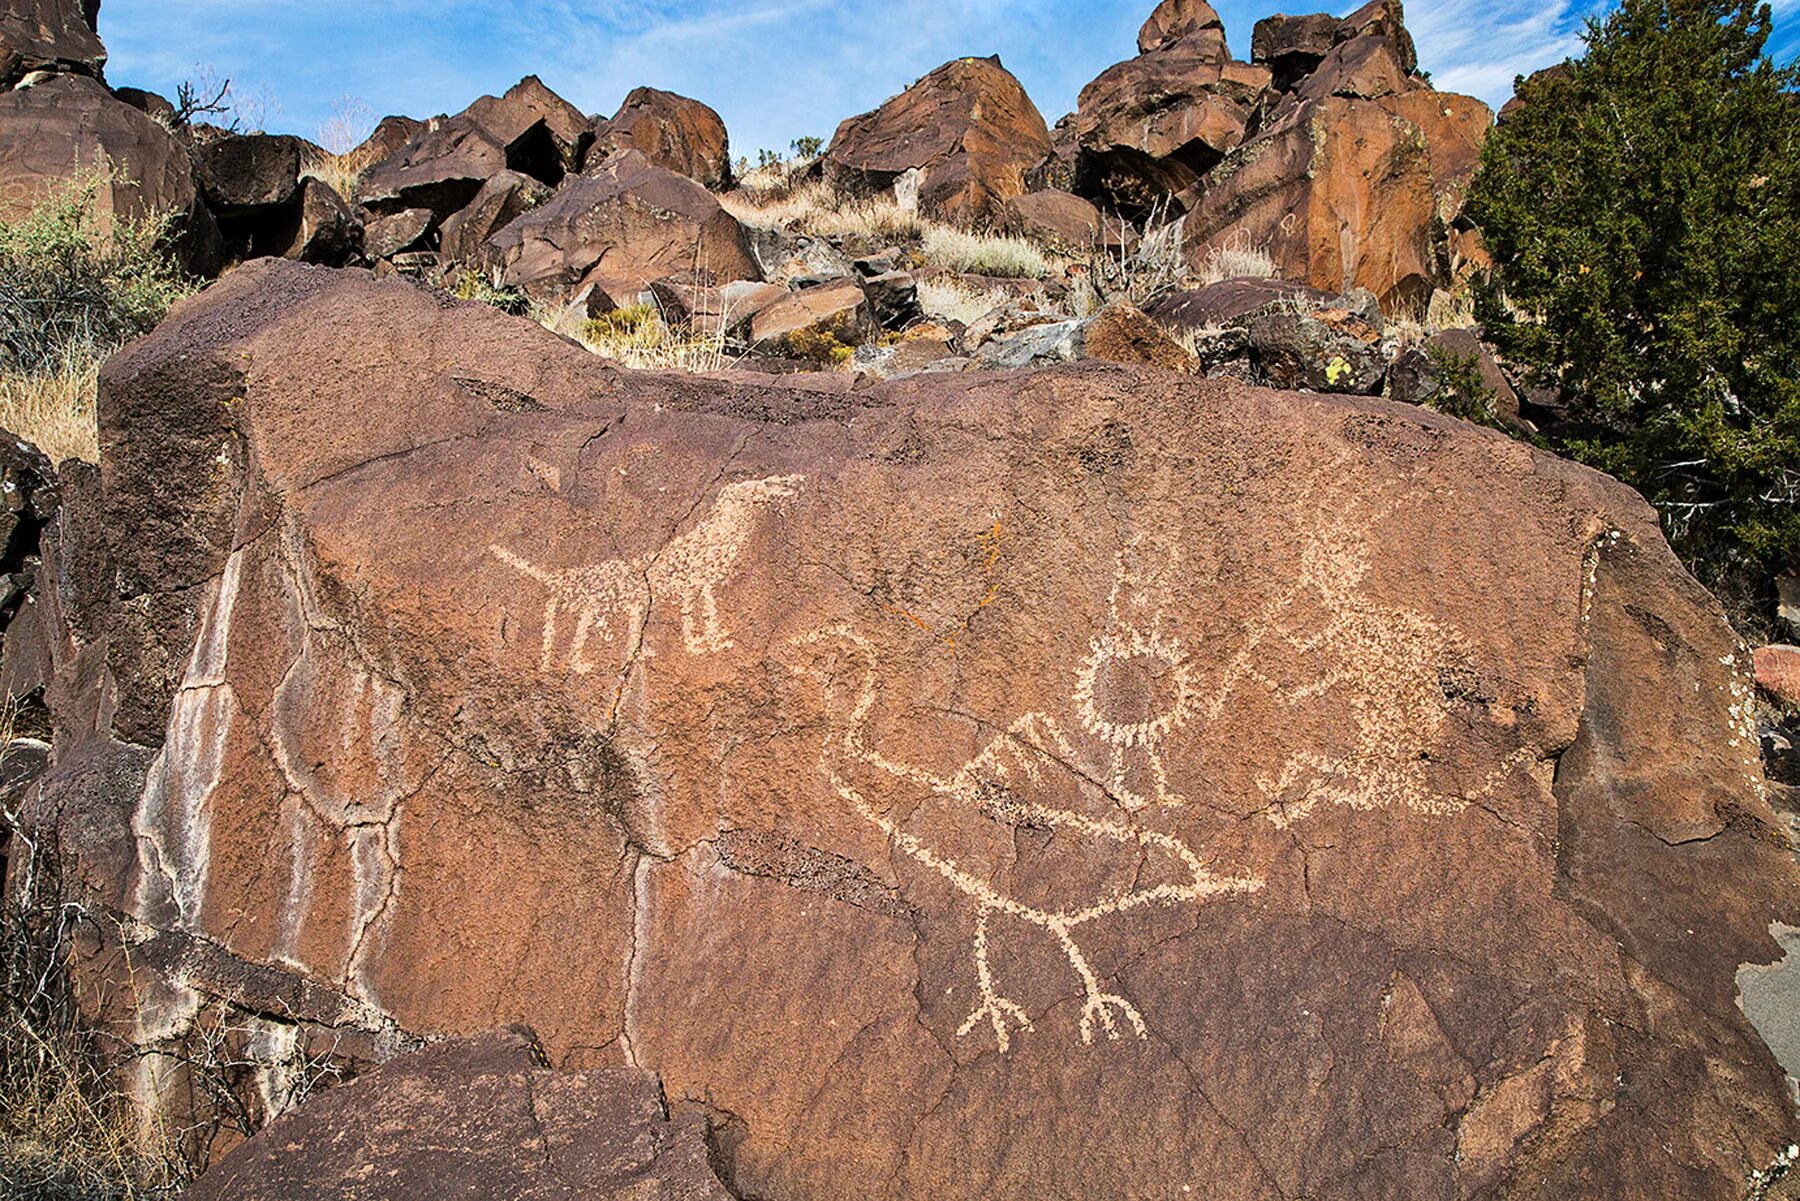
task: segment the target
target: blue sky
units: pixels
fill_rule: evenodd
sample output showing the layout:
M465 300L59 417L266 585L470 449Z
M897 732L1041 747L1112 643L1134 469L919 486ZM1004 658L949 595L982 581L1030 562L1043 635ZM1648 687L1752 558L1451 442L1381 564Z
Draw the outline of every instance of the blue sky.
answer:
M930 69L956 56L999 53L1051 123L1071 108L1081 87L1108 65L1135 53L1135 33L1155 0L399 0L104 0L99 27L110 52L109 81L172 93L202 65L267 98L267 128L313 136L347 99L377 115L452 112L533 72L585 112L610 115L632 86L648 84L699 98L721 111L736 155L780 147L804 133L829 138L839 120L875 106ZM1575 49L1582 17L1603 0L1411 0L1406 9L1423 65L1441 89L1471 93L1497 106L1510 94L1513 76L1560 59ZM1252 23L1280 7L1269 0L1218 3L1233 54L1247 58ZM1777 0L1776 56L1791 59L1800 41L1800 0Z

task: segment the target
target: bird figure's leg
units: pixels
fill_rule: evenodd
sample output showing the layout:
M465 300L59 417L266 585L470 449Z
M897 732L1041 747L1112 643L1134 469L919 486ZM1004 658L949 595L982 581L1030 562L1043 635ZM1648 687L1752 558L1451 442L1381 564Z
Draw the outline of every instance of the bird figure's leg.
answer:
M598 615L591 604L584 604L580 609L569 654L570 667L576 674L585 675L592 672L593 666L584 655L590 632Z
M1010 1042L1008 1021L1016 1022L1022 1030L1031 1031L1033 1026L1028 1014L1017 1004L997 994L993 984L987 953L988 918L993 908L984 903L978 907L973 947L979 990L983 1001L968 1017L957 1032L959 1037L967 1035L984 1017L988 1019L996 1037L998 1051L1003 1054L1008 1051Z
M1112 1012L1115 1007L1128 1021L1139 1039L1147 1039L1147 1031L1140 1012L1123 996L1103 992L1098 978L1070 934L1066 922L1057 922L1048 927L1056 934L1071 965L1084 985L1085 997L1080 1023L1080 1032L1084 1044L1092 1044L1094 1021L1098 1018L1109 1039L1114 1041L1120 1037L1120 1030Z
M545 605L540 666L541 671L548 673L554 663L557 622L560 607L558 599L553 592L548 598Z

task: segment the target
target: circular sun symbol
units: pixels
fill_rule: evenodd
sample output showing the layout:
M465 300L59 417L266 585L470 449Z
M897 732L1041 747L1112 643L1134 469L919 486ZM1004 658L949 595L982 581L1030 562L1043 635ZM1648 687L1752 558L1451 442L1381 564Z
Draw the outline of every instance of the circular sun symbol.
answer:
M1180 641L1155 630L1147 632L1130 626L1096 636L1078 677L1075 696L1083 728L1118 749L1154 746L1186 719L1193 694L1191 671Z

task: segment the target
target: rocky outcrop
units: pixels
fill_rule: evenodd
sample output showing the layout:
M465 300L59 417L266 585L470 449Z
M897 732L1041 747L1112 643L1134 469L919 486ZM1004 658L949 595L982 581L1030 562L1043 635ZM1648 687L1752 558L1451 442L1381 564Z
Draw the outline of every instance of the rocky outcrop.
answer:
M502 171L489 178L469 204L444 221L440 238L441 253L446 261L461 264L481 264L483 256L483 246L488 240L520 216L544 203L552 193L550 188L529 176L513 171Z
M487 240L483 255L499 269L504 286L522 288L536 296L569 296L589 285L601 285L616 299L639 292L651 281L681 270L703 269L720 281L760 277L742 227L703 187L686 177L656 166L634 150L612 155L595 174L568 181L550 200L524 213Z
M1243 136L1270 78L1267 69L1230 60L1222 22L1204 0L1168 0L1151 15L1139 35L1140 56L1111 67L1083 89L1069 130L1078 148L1074 189L1102 201L1106 208L1139 218L1154 215L1159 205L1167 208L1173 195L1195 186Z
M208 270L217 254L218 232L196 189L186 149L166 128L142 112L112 97L100 82L80 75L66 75L0 95L0 219L16 219L56 188L110 168L110 180L98 188L92 214L104 233L118 219L137 220L155 212L172 213L188 264L198 270Z
M442 1043L405 1055L312 1099L227 1155L185 1195L193 1201L300 1201L327 1196L345 1201L429 1201L456 1196L535 1201L634 1201L650 1197L686 1201L730 1201L708 1162L707 1120L693 1109L672 1117L654 1075L631 1066L556 1072L545 1065L531 1030L515 1028Z
M627 149L638 151L656 165L689 177L708 189L721 190L729 187L733 179L727 129L716 111L701 102L677 94L648 87L639 87L630 92L613 118L596 127L595 161Z
M839 127L821 161L825 178L841 188L862 193L893 191L898 183L923 211L950 221L972 224L999 218L1005 201L1026 191L1025 174L1051 155L1049 129L1019 82L994 58L961 58L941 66L874 111L847 119Z
M736 1195L788 1200L1126 1195L1480 1197L1729 1201L1798 1134L1782 1069L1736 1006L1735 972L1782 955L1769 923L1800 921L1799 874L1764 798L1748 710L1750 659L1628 488L1497 434L1384 400L1278 393L1162 372L1090 364L1030 374L925 374L872 386L620 372L535 325L389 281L266 260L238 269L107 365L101 385L102 465L47 534L41 606L54 618L56 750L27 820L56 826L92 912L130 915L120 953L153 1006L119 1036L161 1047L212 1002L220 962L333 1020L326 1044L364 1030L462 1036L530 1019L552 1064L577 1071L636 1065L712 1120L714 1161ZM303 1140L342 1165L386 1127L345 1120L346 1143ZM530 1104L509 1082L504 1115Z
M35 77L72 73L99 79L107 56L95 29L101 0L0 0L0 90L10 89Z

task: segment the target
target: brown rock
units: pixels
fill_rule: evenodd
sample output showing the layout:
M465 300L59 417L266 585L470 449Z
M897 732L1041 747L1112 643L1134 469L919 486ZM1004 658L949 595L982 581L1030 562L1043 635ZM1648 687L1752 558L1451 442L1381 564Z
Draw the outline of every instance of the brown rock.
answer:
M197 145L192 154L194 176L202 195L215 215L222 219L268 217L272 211L290 207L298 196L304 141L295 136L260 134L232 134Z
M999 217L1005 201L1024 192L1026 172L1042 163L1052 151L1048 128L1018 81L995 58L962 58L941 66L875 110L842 122L823 158L824 178L841 187L864 193L888 191L908 172L918 171L916 192L920 209L947 220L970 224Z
M1382 344L1382 330L1363 315L1345 306L1300 309L1291 307L1264 309L1245 320L1251 354L1260 378L1275 387L1330 393L1373 395L1381 390L1388 365L1388 352Z
M1472 97L1423 89L1387 96L1380 101L1382 107L1420 128L1428 150L1434 192L1437 196L1439 217L1447 223L1461 215L1464 194L1480 163L1481 148L1494 123L1493 113L1485 103Z
M507 167L555 186L566 175L579 170L592 135L591 121L571 104L545 86L536 75L527 76L500 97L485 96L472 103L463 115L484 127L506 149Z
M1216 11L1204 0L1162 0L1140 30L1137 43L1140 53L1147 53L1164 48L1198 33L1216 34L1220 42L1224 40L1224 25Z
M461 264L478 264L484 243L519 216L544 203L551 196L551 190L536 179L507 169L489 178L468 205L445 220L441 231L440 250L446 261Z
M1116 301L1105 306L1087 322L1083 331L1084 358L1121 364L1150 366L1191 374L1198 368L1195 356L1172 337L1157 323L1140 310L1126 302Z
M1403 44L1388 36L1371 33L1353 37L1336 45L1298 87L1295 94L1299 100L1321 100L1334 96L1369 99L1389 97L1427 86L1406 64L1411 43L1409 39Z
M1756 684L1777 704L1791 711L1800 711L1800 647L1788 645L1775 645L1756 648L1753 653Z
M647 290L665 324L694 334L737 340L748 340L750 322L759 311L788 298L790 294L786 288L774 284L750 281L734 281L720 286L706 271L677 273L652 282Z
M850 349L873 337L878 327L859 278L847 278L804 288L754 313L750 327L751 340L760 348L830 361L847 357Z
M346 156L370 166L383 162L399 152L427 129L427 123L406 116L390 115L382 119L368 137Z
M611 156L597 173L570 181L552 199L520 216L488 240L484 254L502 270L504 284L540 295L568 295L604 278L611 292L616 286L634 291L674 271L704 269L720 280L757 279L759 272L738 222L697 182L654 165L633 150Z
M1291 91L1297 83L1312 73L1337 44L1343 21L1325 12L1300 16L1274 15L1255 22L1252 39L1252 62L1269 68L1272 74L1272 87L1278 91Z
M24 77L35 72L71 73L100 78L107 56L95 29L100 0L0 0L0 90L11 89Z
M423 248L434 222L434 215L429 209L418 208L402 210L370 220L365 226L363 242L365 252L371 260L387 259L406 251Z
M362 227L347 204L330 185L319 179L309 177L301 181L301 194L291 229L286 231L277 253L291 259L330 266L343 266L353 258L361 245Z
M1167 328L1182 331L1193 331L1238 325L1250 316L1275 306L1290 304L1318 305L1330 300L1330 294L1307 286L1278 279L1246 277L1223 280L1201 287L1160 297L1146 306L1145 312Z
M100 83L82 76L65 75L46 82L0 94L0 219L16 219L51 192L111 164L112 183L99 189L92 215L103 233L109 232L115 219L138 220L153 212L174 213L184 258L192 269L205 272L216 266L218 231L195 189L186 149L160 123L112 97Z
M1768 924L1800 922L1800 874L1778 830L1743 721L1748 671L1721 610L1668 551L1652 509L1625 486L1508 438L1378 399L1301 396L1101 364L1010 374L918 374L896 384L619 372L536 325L393 283L266 259L236 270L108 364L101 379L102 487L50 540L103 519L106 587L78 616L104 633L60 652L56 765L33 803L63 813L62 847L91 904L354 998L344 1022L461 1036L529 1016L551 1061L578 1070L635 1063L715 1116L715 1158L735 1195L807 1201L1110 1196L1512 1198L1516 1201L1737 1201L1747 1175L1799 1135L1783 1071L1736 1005L1736 970L1781 956ZM350 1126L350 1147L404 1134L373 1122ZM143 1018L181 1026L173 1000Z
M627 149L635 149L656 165L689 177L708 189L722 190L732 185L731 160L726 126L715 110L700 102L674 93L641 86L629 94L614 117L598 131L594 155L609 155Z
M1267 68L1230 61L1221 27L1203 21L1212 10L1202 3L1197 10L1183 3L1170 8L1169 18L1179 27L1196 21L1195 29L1176 40L1158 40L1149 25L1139 41L1153 46L1137 57L1109 68L1082 90L1070 131L1080 151L1075 173L1076 190L1102 199L1106 207L1139 219L1151 215L1170 195L1192 187L1244 136L1247 124L1270 80Z
M1397 357L1389 372L1389 395L1396 400L1412 404L1428 404L1442 388L1444 364L1463 363L1474 368L1483 386L1493 394L1494 417L1516 423L1520 415L1519 397L1488 349L1473 331L1466 329L1446 329L1433 334L1422 343Z
M883 329L896 331L902 329L922 316L916 278L909 272L896 270L862 278L861 283L878 326Z
M1184 236L1188 261L1198 267L1214 249L1238 242L1267 248L1281 277L1334 293L1360 286L1374 292L1389 311L1407 306L1421 310L1441 275L1431 228L1435 209L1429 148L1420 127L1371 101L1334 97L1297 106L1279 123L1237 149L1213 172L1198 207L1188 215Z
M301 1201L328 1196L346 1201L419 1201L456 1196L532 1201L630 1201L650 1197L697 1201L729 1201L708 1162L706 1118L693 1111L672 1118L654 1075L629 1066L560 1073L544 1066L530 1030L514 1028L468 1039L452 1040L392 1060L359 1078L316 1096L228 1154L187 1192L194 1201Z
M1092 203L1069 192L1051 189L1033 192L1011 198L1006 203L1007 224L1019 233L1039 241L1075 249L1088 249L1096 244L1100 236L1102 225L1100 212Z

